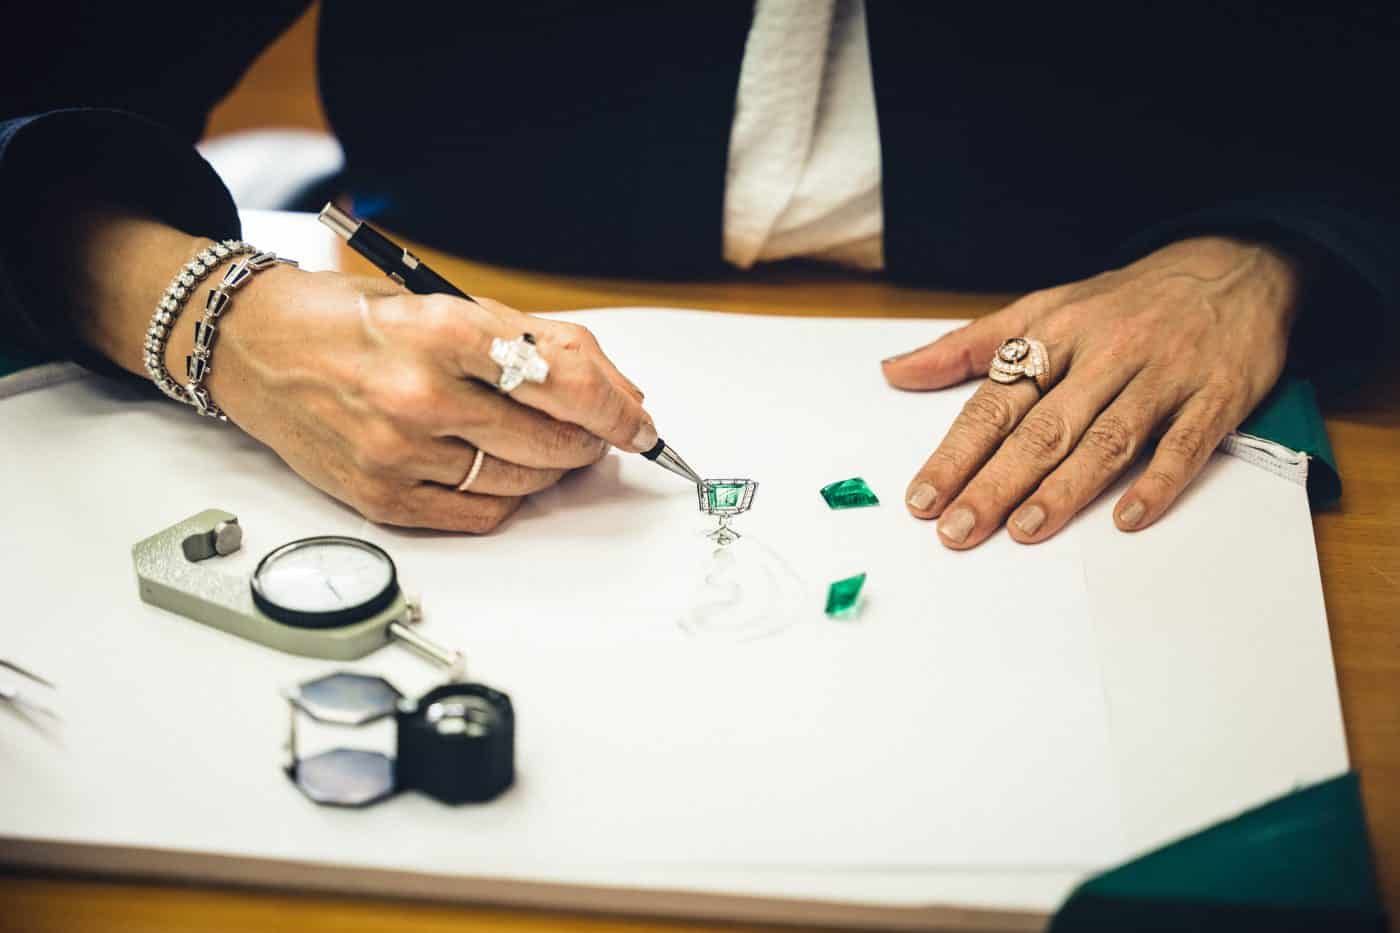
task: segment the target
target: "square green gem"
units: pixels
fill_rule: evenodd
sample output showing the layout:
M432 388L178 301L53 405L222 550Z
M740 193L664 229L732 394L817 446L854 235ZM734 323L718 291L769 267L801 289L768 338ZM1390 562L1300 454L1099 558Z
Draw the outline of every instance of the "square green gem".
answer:
M737 508L741 503L745 484L717 484L708 487L709 509L718 509Z
M879 499L860 476L827 485L820 490L822 496L831 509L836 510L874 506L879 504Z
M825 611L827 615L834 618L843 617L851 615L857 603L866 579L866 573L861 574L834 582L829 587Z

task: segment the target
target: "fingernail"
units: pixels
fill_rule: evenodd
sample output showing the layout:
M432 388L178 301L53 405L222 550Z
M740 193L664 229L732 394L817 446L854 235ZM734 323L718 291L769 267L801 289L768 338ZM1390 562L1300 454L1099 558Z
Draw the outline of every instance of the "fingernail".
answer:
M1042 525L1046 516L1044 510L1038 505L1032 504L1020 512L1013 521L1019 531L1026 535L1033 535Z
M1140 523L1144 516L1146 510L1144 505L1141 501L1135 500L1123 508L1119 514L1119 520L1121 525L1128 528L1134 528Z
M883 359L881 362L882 365L886 365L898 362L911 354L908 353L905 353Z
M975 522L975 517L971 510L965 507L958 507L951 512L943 516L938 525L938 530L941 535L953 543L961 543L967 538Z
M652 422L648 417L641 425L632 441L632 447L640 451L650 450L656 443L658 439L658 433Z
M908 495L907 502L912 508L922 511L931 507L937 501L937 493L933 486L927 483L918 483Z

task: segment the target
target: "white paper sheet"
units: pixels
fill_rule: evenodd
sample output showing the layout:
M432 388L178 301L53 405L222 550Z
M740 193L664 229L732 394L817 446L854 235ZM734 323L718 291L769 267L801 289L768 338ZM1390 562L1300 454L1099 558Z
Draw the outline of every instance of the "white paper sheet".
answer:
M888 390L876 361L938 334L949 322L799 320L636 310L580 315L645 391L663 434L704 474L751 476L762 483L735 553L776 554L794 571L794 625L752 643L687 635L677 623L711 552L692 489L637 456L618 455L533 500L496 536L472 538L375 528L303 483L256 443L162 401L137 401L96 378L52 387L0 402L0 474L9 493L0 505L4 584L19 602L1 625L3 652L59 682L63 726L44 732L9 714L0 717L8 773L0 800L0 836L283 859L443 877L490 877L906 904L948 902L1048 910L1074 878L1346 765L1305 504L1298 489L1238 461L1213 467L1215 488L1159 531L1129 539L1110 529L1104 502L1050 544L1025 549L1001 535L970 553L947 552L899 503L908 478L947 426L968 390L920 396ZM333 665L274 653L138 602L129 545L164 526L211 505L236 512L245 526L245 552L224 564L233 573L282 541L314 533L360 534L386 547L429 609L425 633L468 650L472 674L511 693L519 714L519 784L493 805L451 809L411 794L361 813L314 808L277 770L285 713L276 689ZM1257 577L1282 556L1289 571L1271 629L1230 594L1233 579ZM437 676L418 659L392 647L350 667L389 674L409 694L428 688ZM821 611L828 581L866 570L867 607L856 621L832 622ZM861 474L884 501L876 509L830 512L817 494L823 483ZM1258 560L1239 558L1251 538L1230 505L1272 510ZM1199 613L1194 625L1172 627L1151 608ZM1159 590L1164 559L1183 569L1188 582ZM1246 649L1274 659L1241 678L1237 664ZM1200 580L1202 557L1232 569ZM1271 714L1302 717L1296 739ZM1199 554L1198 536L1213 536L1222 555Z
M66 518L54 518L51 494L7 504L6 528L29 529L16 566L23 579L42 579L60 560L87 580L43 628L50 650L89 640L96 618L114 639L96 668L85 651L34 662L115 715L134 681L161 701L194 690L205 714L155 707L128 711L179 744L159 750L77 712L65 729L79 762L99 753L127 794L127 806L112 808L103 789L78 780L62 814L21 793L9 797L7 829L28 834L59 830L138 842L163 811L178 846L255 850L266 843L265 825L232 803L227 824L187 817L237 760L248 790L272 784L257 802L289 842L307 843L306 823L330 828L322 855L449 866L457 856L488 853L508 863L567 852L589 861L788 865L1089 867L1109 862L1121 848L1102 693L1080 562L1072 534L1033 555L1003 539L967 555L948 552L899 505L907 474L924 454L929 433L902 427L939 417L951 403L886 390L874 361L915 336L842 322L803 322L804 341L790 340L791 321L622 311L591 316L602 338L651 390L650 407L686 457L708 474L752 476L762 482L753 511L734 522L747 537L733 547L739 561L780 558L796 572L794 626L752 644L687 635L678 624L712 549L692 488L637 456L619 455L532 501L502 533L477 539L372 528L311 489L237 432L198 424L169 404L116 401L99 382L74 383L10 400L2 413L17 473L44 463L44 487L67 498ZM281 783L271 751L279 735L274 689L294 672L329 666L282 658L135 601L128 544L208 504L232 509L246 525L247 560L280 541L328 530L364 535L389 549L408 585L425 594L431 636L469 650L474 674L511 692L519 710L519 786L493 806L450 811L409 798L363 814L317 812ZM852 572L869 571L867 607L855 622L832 622L822 614L826 584ZM821 484L862 473L886 502L873 510L831 512L817 494ZM1008 573L1038 593L1036 612L1005 594ZM220 724L217 709L271 707L269 717ZM230 729L227 748L203 747L181 724L202 734ZM186 784L151 779L182 755ZM792 365L779 376L771 361L779 347ZM372 848L346 839L374 827ZM701 351L707 340L733 353Z

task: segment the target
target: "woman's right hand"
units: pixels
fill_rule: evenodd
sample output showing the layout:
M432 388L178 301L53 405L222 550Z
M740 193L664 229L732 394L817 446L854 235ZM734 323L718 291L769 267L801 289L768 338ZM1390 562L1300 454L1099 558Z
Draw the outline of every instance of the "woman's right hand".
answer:
M214 400L238 426L273 449L289 466L309 482L378 523L480 533L492 531L530 494L555 484L567 471L597 462L612 445L632 452L650 449L658 436L637 387L620 374L585 327L525 315L496 301L412 295L383 279L310 272L279 266L257 274L237 295L221 322L206 384ZM506 396L493 387L501 368L488 357L492 338L514 339L531 332L551 371L542 386L526 382ZM181 321L168 346L167 367L179 374L191 341ZM487 456L468 494L455 489L469 473L478 446ZM200 288L182 317L197 318L204 292Z

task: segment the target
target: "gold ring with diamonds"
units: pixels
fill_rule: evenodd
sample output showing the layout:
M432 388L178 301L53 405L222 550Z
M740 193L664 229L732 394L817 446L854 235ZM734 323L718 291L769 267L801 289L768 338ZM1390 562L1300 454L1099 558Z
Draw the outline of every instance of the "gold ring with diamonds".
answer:
M995 353L990 365L988 375L991 380L1003 384L1011 384L1023 378L1031 378L1042 394L1048 391L1050 369L1048 355L1045 345L1040 341L1025 337L1016 337L1004 341Z

